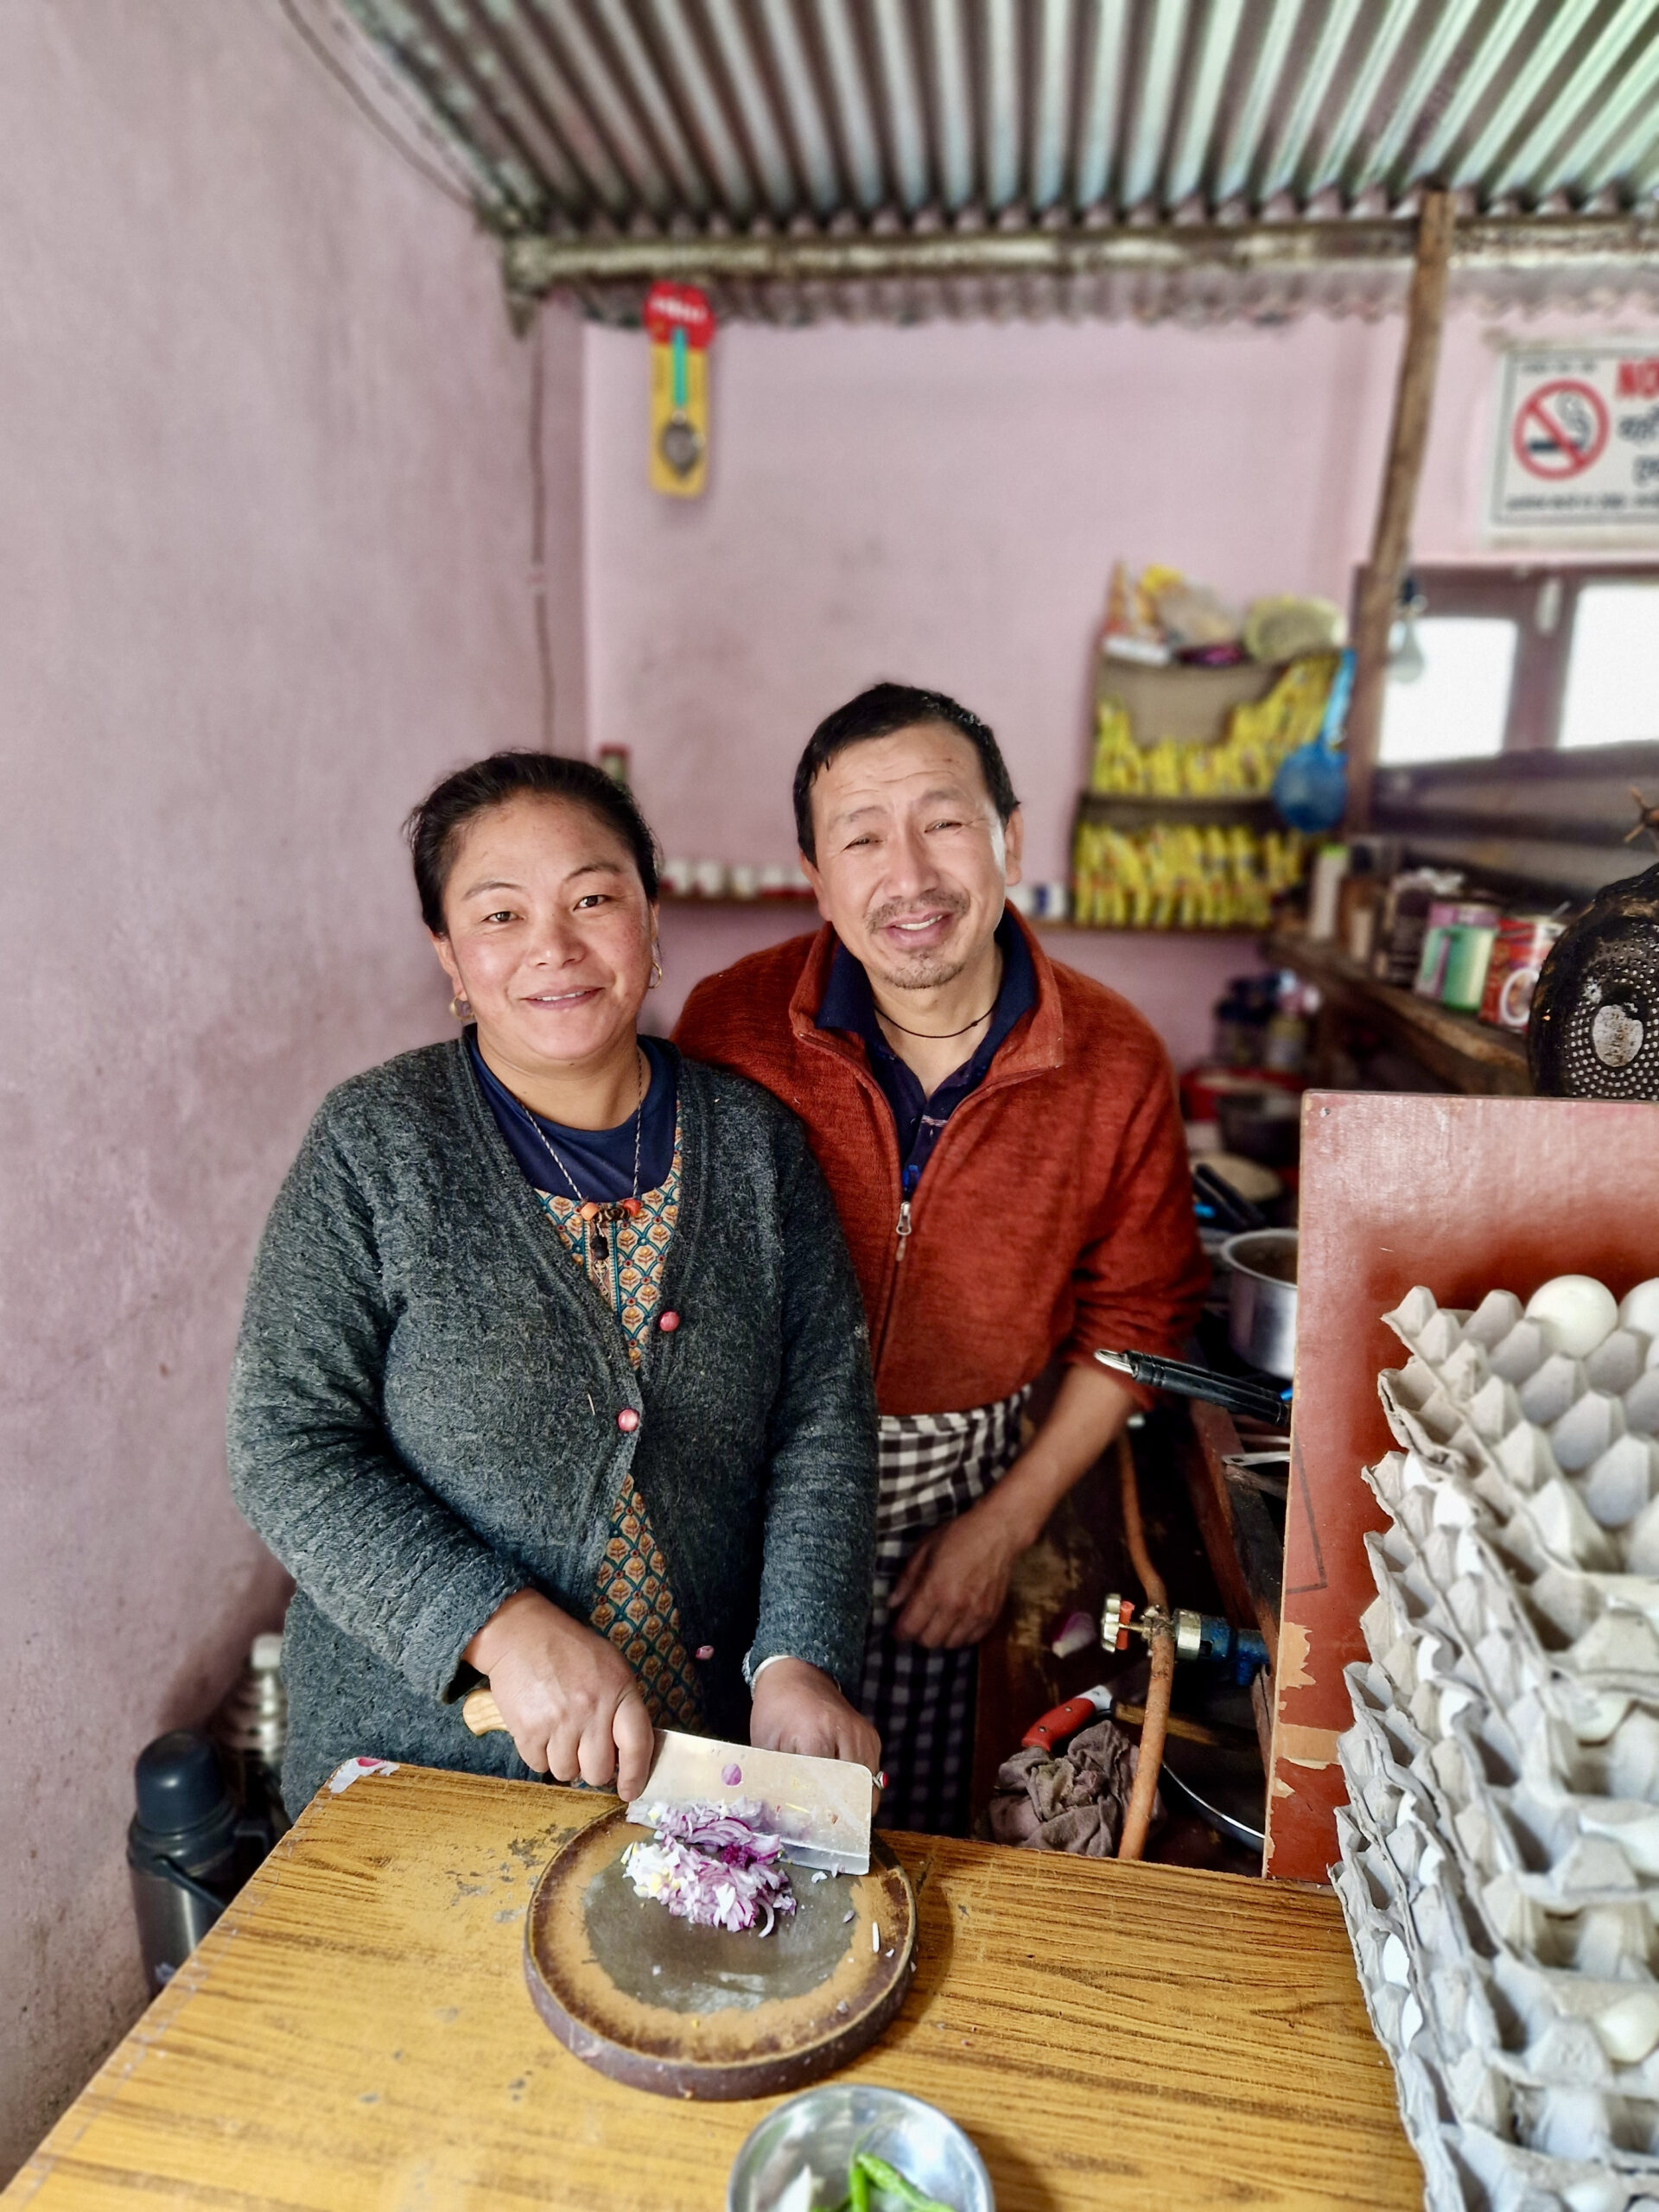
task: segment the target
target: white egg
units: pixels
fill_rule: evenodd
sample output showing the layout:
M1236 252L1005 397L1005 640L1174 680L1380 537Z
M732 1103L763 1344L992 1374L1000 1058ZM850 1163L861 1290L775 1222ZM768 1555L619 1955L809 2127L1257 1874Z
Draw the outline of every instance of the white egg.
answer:
M1548 1281L1534 1294L1526 1308L1526 1318L1539 1324L1548 1333L1554 1351L1574 1359L1584 1357L1604 1340L1618 1322L1618 1307L1610 1291L1600 1281L1584 1274L1564 1274Z
M1650 1338L1659 1337L1659 1276L1637 1284L1626 1296L1618 1309L1621 1325Z
M1648 2056L1659 2043L1659 1999L1650 1989L1639 1989L1617 1999L1594 2018L1595 2029L1605 2051L1617 2063L1637 2064Z

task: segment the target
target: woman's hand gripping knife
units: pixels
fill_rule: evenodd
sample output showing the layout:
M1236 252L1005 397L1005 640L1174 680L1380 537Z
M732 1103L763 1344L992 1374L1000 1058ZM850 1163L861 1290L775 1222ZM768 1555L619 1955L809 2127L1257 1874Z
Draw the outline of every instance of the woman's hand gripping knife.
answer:
M875 1729L847 1700L833 1681L818 1669L793 1657L778 1656L762 1664L754 1680L749 1739L756 1748L855 1762L875 1773L880 1764L880 1739Z
M567 1783L580 1780L597 1788L613 1787L625 1801L638 1797L646 1783L654 1752L653 1728L637 1681L614 1645L536 1592L524 1588L507 1599L465 1648L462 1656L489 1681L491 1693L521 1757L531 1770Z

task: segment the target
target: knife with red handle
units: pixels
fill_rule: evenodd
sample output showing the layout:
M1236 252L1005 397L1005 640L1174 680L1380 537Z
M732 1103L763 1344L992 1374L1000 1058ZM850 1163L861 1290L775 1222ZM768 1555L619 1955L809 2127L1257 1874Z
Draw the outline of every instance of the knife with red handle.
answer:
M1113 1703L1112 1692L1105 1686L1097 1687L1071 1699L1044 1713L1028 1727L1021 1739L1022 1747L1052 1751L1061 1743L1090 1721L1111 1713Z

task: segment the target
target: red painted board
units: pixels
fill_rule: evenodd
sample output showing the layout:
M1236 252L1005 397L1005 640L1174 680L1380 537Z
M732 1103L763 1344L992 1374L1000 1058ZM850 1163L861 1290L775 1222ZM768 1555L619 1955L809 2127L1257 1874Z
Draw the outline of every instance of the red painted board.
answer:
M1392 1447L1375 1388L1379 1370L1404 1363L1405 1350L1380 1319L1420 1282L1444 1306L1471 1307L1491 1287L1507 1287L1524 1299L1551 1275L1580 1271L1601 1278L1617 1295L1659 1272L1659 1105L1643 1103L1310 1091L1303 1107L1296 1370L1267 1864L1273 1877L1322 1881L1335 1854L1334 1807L1344 1798L1333 1739L1351 1720L1341 1669L1365 1656L1357 1618L1374 1594L1361 1539L1383 1520L1359 1472Z

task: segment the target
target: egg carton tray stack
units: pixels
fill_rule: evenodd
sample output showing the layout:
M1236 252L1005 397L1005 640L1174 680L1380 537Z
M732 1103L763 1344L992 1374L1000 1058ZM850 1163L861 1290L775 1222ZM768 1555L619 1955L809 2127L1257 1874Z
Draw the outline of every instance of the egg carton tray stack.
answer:
M1345 1670L1355 1721L1338 1744L1351 1802L1337 1815L1341 1861L1333 1870L1373 2024L1395 2066L1402 2115L1425 2168L1430 2212L1659 2211L1659 1281L1632 1292L1621 1309L1600 1284L1567 1277L1522 1301L1497 1290L1471 1312L1446 1310L1418 1288L1388 1318L1409 1357L1378 1384L1398 1450L1365 1475L1390 1523L1365 1540L1377 1597L1361 1620L1371 1662Z

